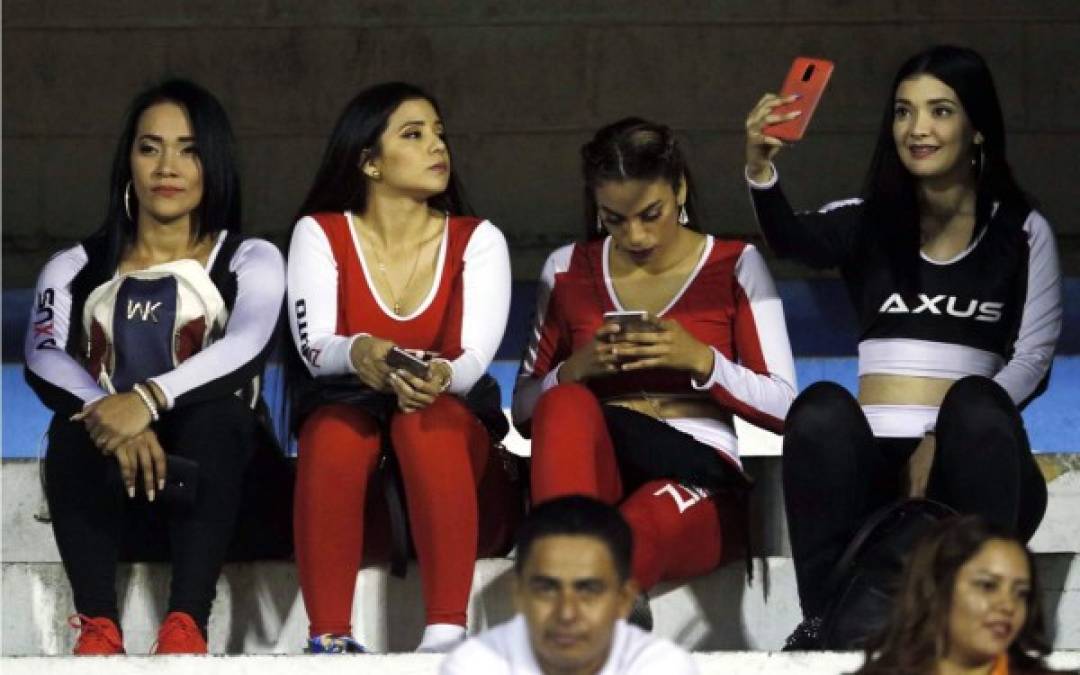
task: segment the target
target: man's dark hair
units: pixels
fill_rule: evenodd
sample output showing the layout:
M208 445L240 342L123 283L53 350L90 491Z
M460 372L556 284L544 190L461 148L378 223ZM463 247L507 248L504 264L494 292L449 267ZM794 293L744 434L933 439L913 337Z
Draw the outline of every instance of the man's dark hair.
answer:
M596 538L608 547L621 582L630 576L632 545L632 533L624 518L617 509L596 499L582 495L571 495L547 501L533 508L528 517L517 531L515 573L521 575L534 543L539 538L550 536L584 536Z

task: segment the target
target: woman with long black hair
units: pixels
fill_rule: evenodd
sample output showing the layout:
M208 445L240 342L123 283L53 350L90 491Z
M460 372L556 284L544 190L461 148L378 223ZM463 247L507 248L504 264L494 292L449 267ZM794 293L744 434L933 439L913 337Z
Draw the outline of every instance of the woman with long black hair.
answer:
M337 123L290 240L288 279L290 326L303 371L295 387L304 394L293 399L300 452L294 518L301 587L310 621L309 651L323 653L363 651L352 635L351 610L357 572L385 518L384 502L375 502L374 475L386 449L400 468L426 608L426 626L418 648L422 651L446 651L464 639L467 606L476 556L504 549L512 530L515 499L489 429L480 418L505 424L496 394L479 407L468 399L496 353L508 318L511 278L505 237L489 221L471 217L452 167L452 156L434 97L406 83L386 83L363 90L347 106ZM426 359L410 372L402 349Z
M860 322L858 399L834 383L815 383L794 402L785 429L783 475L786 506L804 620L791 645L812 647L826 600L825 580L847 543L867 515L901 495L901 476L912 494L924 494L964 513L976 513L1027 540L1038 526L1046 506L1046 486L1030 452L1019 409L1045 388L1062 319L1060 276L1052 230L1018 186L1006 161L1003 117L990 71L978 53L966 48L939 45L911 57L900 68L889 89L877 144L862 197L831 203L816 212L794 214L782 192L772 160L784 144L768 135L767 125L794 117L774 110L789 100L768 93L747 116L746 174L758 221L773 251L817 268L839 267Z
M132 103L114 158L105 223L93 236L53 257L41 273L26 346L26 378L54 415L48 431L47 496L58 546L73 592L80 631L75 654L124 653L115 592L116 569L126 517L140 517L167 529L173 571L167 615L158 634L156 653L206 653L206 627L217 581L239 510L245 472L259 443L272 442L256 411L260 402L259 377L273 341L285 286L283 257L271 243L240 235L240 191L232 133L225 112L211 93L188 81L171 80L140 93Z

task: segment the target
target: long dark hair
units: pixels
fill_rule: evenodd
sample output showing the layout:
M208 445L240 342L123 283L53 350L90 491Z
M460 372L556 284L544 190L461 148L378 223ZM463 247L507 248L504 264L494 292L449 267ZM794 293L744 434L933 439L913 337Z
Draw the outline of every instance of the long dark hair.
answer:
M401 82L388 82L372 86L362 91L349 102L336 122L312 185L298 212L295 221L306 215L327 211L338 212L348 210L360 214L366 210L368 197L367 180L360 170L362 152L367 152L367 158L377 158L381 151L380 140L394 111L406 100L426 100L441 117L438 104L434 97L415 85ZM444 192L429 199L429 205L452 215L470 214L471 210L456 171L452 171L447 188ZM448 153L451 148L447 140Z
M241 200L240 179L237 166L234 136L227 116L219 101L203 87L185 79L169 79L139 93L129 107L122 132L114 153L106 214L102 225L92 236L106 239L107 269L115 269L124 250L135 239L136 223L128 215L125 205L125 194L132 178L131 154L139 120L147 108L160 103L173 103L184 109L191 123L202 174L203 191L202 200L192 214L192 240L224 230L238 233L241 228ZM137 219L138 201L132 188L129 194L130 211Z
M701 229L693 181L682 152L672 130L666 126L635 117L627 117L599 129L591 141L582 146L581 152L584 180L584 194L585 214L584 232L587 240L599 239L605 235L597 227L596 187L608 181L642 180L649 181L664 179L678 193L680 182L685 179L687 189L685 206L689 219L688 227L700 231Z
M879 244L888 257L893 274L905 290L917 290L917 268L920 247L919 210L916 193L916 181L901 162L892 133L896 90L903 81L925 74L935 77L955 91L974 129L982 135L981 158L972 169L976 174L976 227L973 237L977 237L990 222L994 203L999 201L1002 206L1026 206L1028 201L1013 176L1007 161L1003 115L991 73L984 59L972 49L939 44L913 56L900 67L889 88L875 151L866 177L863 195L865 200L864 243Z
M997 540L1016 544L1024 552L1030 572L1031 591L1027 601L1027 616L1015 640L1008 648L1011 672L1047 672L1040 659L1051 651L1046 638L1036 569L1031 551L1011 533L989 524L978 515L966 515L944 521L916 545L906 566L887 627L867 643L865 665L857 672L861 675L921 675L934 672L936 661L944 656L948 648L948 621L958 570L988 542Z

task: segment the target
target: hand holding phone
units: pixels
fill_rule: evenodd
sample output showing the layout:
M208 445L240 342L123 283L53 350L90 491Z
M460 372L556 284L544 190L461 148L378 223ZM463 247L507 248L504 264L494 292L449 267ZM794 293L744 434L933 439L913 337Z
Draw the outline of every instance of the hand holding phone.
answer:
M403 370L416 377L427 380L429 373L429 364L421 358L412 353L395 346L388 351L385 359L387 364L390 368Z
M623 335L634 332L652 332L656 331L656 326L649 316L648 312L635 310L633 311L613 311L605 312L603 316L604 322L616 324L619 328L618 333L609 335L609 341L615 342L618 335Z
M797 96L795 100L772 109L772 114L784 115L798 111L799 116L763 127L763 131L767 135L787 141L795 141L802 138L834 68L834 63L824 59L804 57L797 57L792 64L780 92L781 99Z

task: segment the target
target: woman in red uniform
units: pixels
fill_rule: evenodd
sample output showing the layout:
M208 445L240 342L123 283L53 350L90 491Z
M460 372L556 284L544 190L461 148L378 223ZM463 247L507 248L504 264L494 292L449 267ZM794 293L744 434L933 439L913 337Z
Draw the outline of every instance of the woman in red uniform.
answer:
M603 128L583 149L588 242L566 245L550 255L543 269L533 333L514 394L514 421L523 434L532 436L532 496L538 502L568 493L585 493L619 506L634 531L633 577L645 591L661 580L702 575L742 549L731 529L743 517L740 495L746 487L732 423L733 414L772 431L779 431L795 390L794 369L779 296L760 254L749 244L717 239L698 230L690 173L670 128L630 117ZM622 329L604 313L631 310L648 312L647 323Z
M451 169L451 157L436 101L420 89L403 83L386 83L366 89L350 102L338 122L291 237L287 290L292 334L310 378L298 411L299 462L294 518L301 588L310 620L311 652L362 651L351 635L350 615L356 576L363 558L366 502L383 447L389 444L400 467L413 539L420 568L427 623L419 650L439 652L458 644L465 636L465 611L477 553L494 551L506 540L510 491L487 430L463 399L486 371L500 342L508 315L511 279L507 247L502 234L488 221L460 215L468 210ZM429 359L425 378L388 365L387 357L394 348L424 352ZM343 386L361 392L361 400L334 399Z

